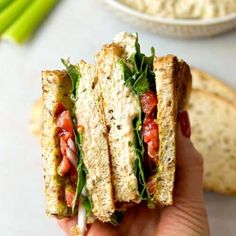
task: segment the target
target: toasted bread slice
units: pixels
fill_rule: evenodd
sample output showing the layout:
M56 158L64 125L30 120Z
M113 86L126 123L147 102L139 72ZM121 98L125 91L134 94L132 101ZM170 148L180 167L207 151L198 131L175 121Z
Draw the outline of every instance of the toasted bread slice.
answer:
M193 87L194 89L198 89L210 92L216 95L229 100L230 101L234 102L236 105L236 91L232 88L223 82L217 79L211 75L203 71L199 70L195 68L192 68L191 71L193 78Z
M78 66L81 77L78 90L78 98L76 102L76 115L78 128L83 130L82 155L83 161L87 170L86 181L86 187L93 204L92 205L92 210L95 217L105 222L110 221L110 217L113 213L115 209L113 199L109 154L108 145L107 128L105 124L104 115L101 106L101 99L102 99L98 83L95 65L90 65L83 61L81 61Z
M140 202L140 197L138 189L138 182L135 173L134 168L136 157L135 151L133 145L129 145L134 141L134 135L132 121L137 116L140 109L132 90L124 84L123 73L120 61L121 58L126 58L130 51L134 50L136 39L136 34L121 34L115 38L117 38L115 43L105 45L96 57L96 62L98 70L99 84L101 88L104 101L103 103L106 121L109 131L109 137L108 135L111 158L112 168L112 179L114 188L115 202ZM118 42L119 39L125 40L129 42L129 46L125 46Z
M186 109L191 91L191 75L189 67L185 62L178 60L176 56L168 55L168 56L156 58L154 64L154 70L156 78L156 88L158 101L157 116L157 121L159 129L159 150L158 157L159 157L157 174L155 178L157 182L157 187L154 194L154 202L158 202L163 205L171 205L173 202L173 198L172 194L174 186L176 154L176 127L178 111Z
M236 109L235 104L214 94L205 91L193 90L190 102L190 118L192 126L192 140L197 149L202 153L204 160L204 187L208 190L219 192L225 194L231 194L236 195L236 136Z
M67 76L66 72L57 70L55 71L43 71L42 74L43 105L43 119L42 146L42 155L44 162L44 169L46 200L46 211L49 216L55 216L59 218L65 217L70 215L70 212L67 206L65 199L65 191L66 177L62 177L58 175L57 170L61 160L61 155L60 151L59 140L57 136L57 125L54 116L58 103L61 101L67 110L71 111L73 105L69 95L71 90L71 80Z

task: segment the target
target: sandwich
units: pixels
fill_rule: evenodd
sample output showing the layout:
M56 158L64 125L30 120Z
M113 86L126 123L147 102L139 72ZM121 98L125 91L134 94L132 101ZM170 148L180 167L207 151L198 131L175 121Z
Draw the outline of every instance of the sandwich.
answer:
M173 204L173 193L175 172L176 150L176 127L178 112L187 108L191 87L191 75L189 67L185 62L172 55L168 55L164 57L156 57L153 48L151 56L145 56L140 50L137 34L121 33L114 38L112 43L104 45L95 58L95 66L82 61L73 66L68 60L62 60L67 70L61 71L42 71L44 121L42 139L42 145L45 170L45 180L48 214L61 218L78 214L78 224L80 232L84 231L86 223L96 219L118 225L121 214L128 207L143 201L147 202L148 207L155 207L156 203L165 206Z
M42 72L42 81L44 108L44 124L42 138L42 145L45 173L45 188L47 200L47 214L61 218L71 216L78 212L80 225L85 225L87 215L89 216L92 210L93 214L99 219L105 222L109 220L115 208L112 193L111 175L107 139L107 128L104 122L102 111L96 85L97 80L95 67L82 61L76 66L70 65L68 61L63 61L67 68L67 71L46 71ZM85 230L83 226L81 230Z

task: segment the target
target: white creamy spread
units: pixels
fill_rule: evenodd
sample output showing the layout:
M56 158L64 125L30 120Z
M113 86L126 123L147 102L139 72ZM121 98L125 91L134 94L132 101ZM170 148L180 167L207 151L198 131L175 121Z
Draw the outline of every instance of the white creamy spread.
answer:
M236 12L236 0L134 0L118 0L121 2L139 11L146 13L150 15L157 16L165 18L172 18L193 19L207 19L211 18L220 17Z

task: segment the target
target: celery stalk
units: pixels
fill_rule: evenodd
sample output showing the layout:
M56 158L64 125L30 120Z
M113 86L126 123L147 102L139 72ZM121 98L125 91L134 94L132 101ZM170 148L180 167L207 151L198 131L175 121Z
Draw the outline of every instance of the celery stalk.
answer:
M35 0L25 11L2 35L3 40L4 39L8 39L14 41L18 43L22 43L29 39L40 24L46 16L59 1L60 0Z
M31 4L32 0L17 0L15 1L1 12L0 15L0 34L15 21L20 14Z
M6 6L7 8L7 4L8 5L14 0L0 0L0 13Z

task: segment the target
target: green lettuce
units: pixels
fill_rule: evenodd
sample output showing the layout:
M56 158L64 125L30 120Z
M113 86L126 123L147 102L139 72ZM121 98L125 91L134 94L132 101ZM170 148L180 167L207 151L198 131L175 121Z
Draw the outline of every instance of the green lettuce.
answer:
M78 66L70 64L70 63L69 59L61 59L61 60L63 64L66 68L68 74L71 80L72 84L72 90L71 95L72 93L72 98L74 101L77 100L77 93L78 95L77 91L78 89L81 76L79 72Z
M155 75L153 71L153 63L155 55L155 51L154 48L151 48L151 56L149 57L145 56L144 54L140 52L140 46L137 38L136 43L136 53L132 54L128 61L123 60L123 59L119 61L123 71L123 77L126 85L130 87L133 91L136 97L137 104L139 104L139 115L133 120L134 134L134 140L132 144L135 150L137 158L134 164L134 169L138 180L139 188L139 192L143 200L147 200L150 207L152 204L152 199L147 188L145 176L143 167L144 153L144 147L141 133L142 123L142 112L141 107L139 101L139 96L147 91L155 85Z
M125 214L125 211L117 211L113 213L110 219L110 223L114 226L116 227L117 226L120 224Z

